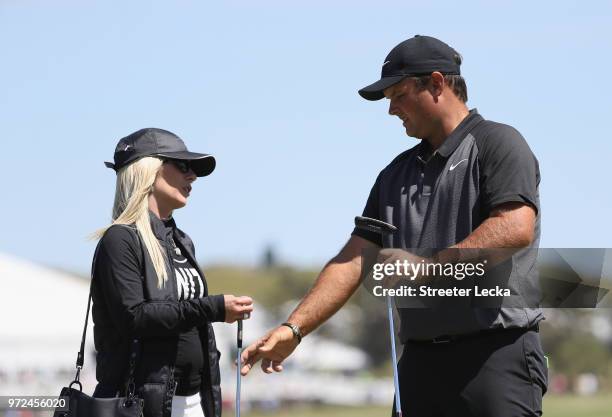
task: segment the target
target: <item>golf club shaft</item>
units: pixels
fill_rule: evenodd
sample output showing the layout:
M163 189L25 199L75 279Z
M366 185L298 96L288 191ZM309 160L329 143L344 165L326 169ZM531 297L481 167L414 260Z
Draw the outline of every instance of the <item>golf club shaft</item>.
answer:
M398 372L398 366L395 342L395 333L393 313L393 305L390 296L387 296L388 317L389 325L390 342L391 346L393 372L395 393L395 401L396 417L402 417L402 410L400 398L400 392ZM393 246L393 239L392 235L397 231L397 228L391 224L377 219L368 218L368 217L357 216L355 219L355 224L357 228L379 234L383 239L387 239L388 243L387 247L392 248Z
M390 341L392 352L392 360L394 383L395 393L396 415L400 417L402 416L402 411L400 397L399 386L398 367L396 349L394 329L393 307L391 297L387 296L388 315L389 327Z
M240 404L241 382L241 359L243 328L243 321L238 319L237 338L237 374L236 396L235 413L236 417L240 417Z

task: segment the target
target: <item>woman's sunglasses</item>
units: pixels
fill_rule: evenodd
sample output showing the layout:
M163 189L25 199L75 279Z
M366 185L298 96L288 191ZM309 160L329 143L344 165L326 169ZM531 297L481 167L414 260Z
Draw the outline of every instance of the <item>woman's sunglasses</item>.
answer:
M164 160L164 163L170 163L176 167L181 173L186 174L191 170L191 166L189 162L190 161L171 159L168 159Z

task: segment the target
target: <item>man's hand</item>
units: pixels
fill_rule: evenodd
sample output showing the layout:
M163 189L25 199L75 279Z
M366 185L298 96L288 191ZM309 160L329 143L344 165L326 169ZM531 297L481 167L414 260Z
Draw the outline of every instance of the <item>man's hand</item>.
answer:
M379 248L376 245L358 236L352 236L337 255L327 263L319 275L314 285L286 321L298 325L301 331L302 336L306 336L337 312L346 302L360 285L361 255L367 249ZM282 363L295 349L299 342L289 327L285 326L279 326L261 339L246 348L241 357L241 374L246 376L256 362L262 360L261 369L267 373L282 372Z
M401 249L386 248L379 251L377 258L377 263L386 265L387 264L393 265L395 273L391 275L386 275L383 284L383 288L395 288L398 283L408 284L415 283L423 284L423 277L425 266L430 260ZM413 265L419 268L412 268ZM415 271L417 272L415 276Z
M280 326L269 332L263 337L246 348L241 355L241 373L243 376L248 374L252 368L254 364L261 360L261 368L265 373L280 372L283 370L282 363L295 349L299 343L291 329L286 326Z

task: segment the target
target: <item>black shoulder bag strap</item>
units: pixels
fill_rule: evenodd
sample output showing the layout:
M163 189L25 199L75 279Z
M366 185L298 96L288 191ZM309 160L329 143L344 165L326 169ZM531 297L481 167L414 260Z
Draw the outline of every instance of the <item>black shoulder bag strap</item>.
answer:
M95 250L92 264L90 286L88 300L87 309L80 347L80 349L77 355L76 366L76 372L75 379L70 383L69 388L74 384L78 384L80 392L82 389L82 385L80 381L80 373L84 364L84 354L86 337L88 321L92 298L92 293L94 270L100 244L98 243ZM139 343L138 339L133 339L130 354L128 372L126 383L126 396L128 400L133 398L135 390L134 376L138 350L139 352Z

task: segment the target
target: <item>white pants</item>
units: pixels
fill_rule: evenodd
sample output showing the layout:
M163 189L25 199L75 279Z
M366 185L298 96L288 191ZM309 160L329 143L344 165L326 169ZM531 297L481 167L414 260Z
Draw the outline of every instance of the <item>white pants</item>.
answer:
M189 396L180 396L174 395L172 403L172 408L171 417L204 417L203 411L201 405L201 398L199 393Z

